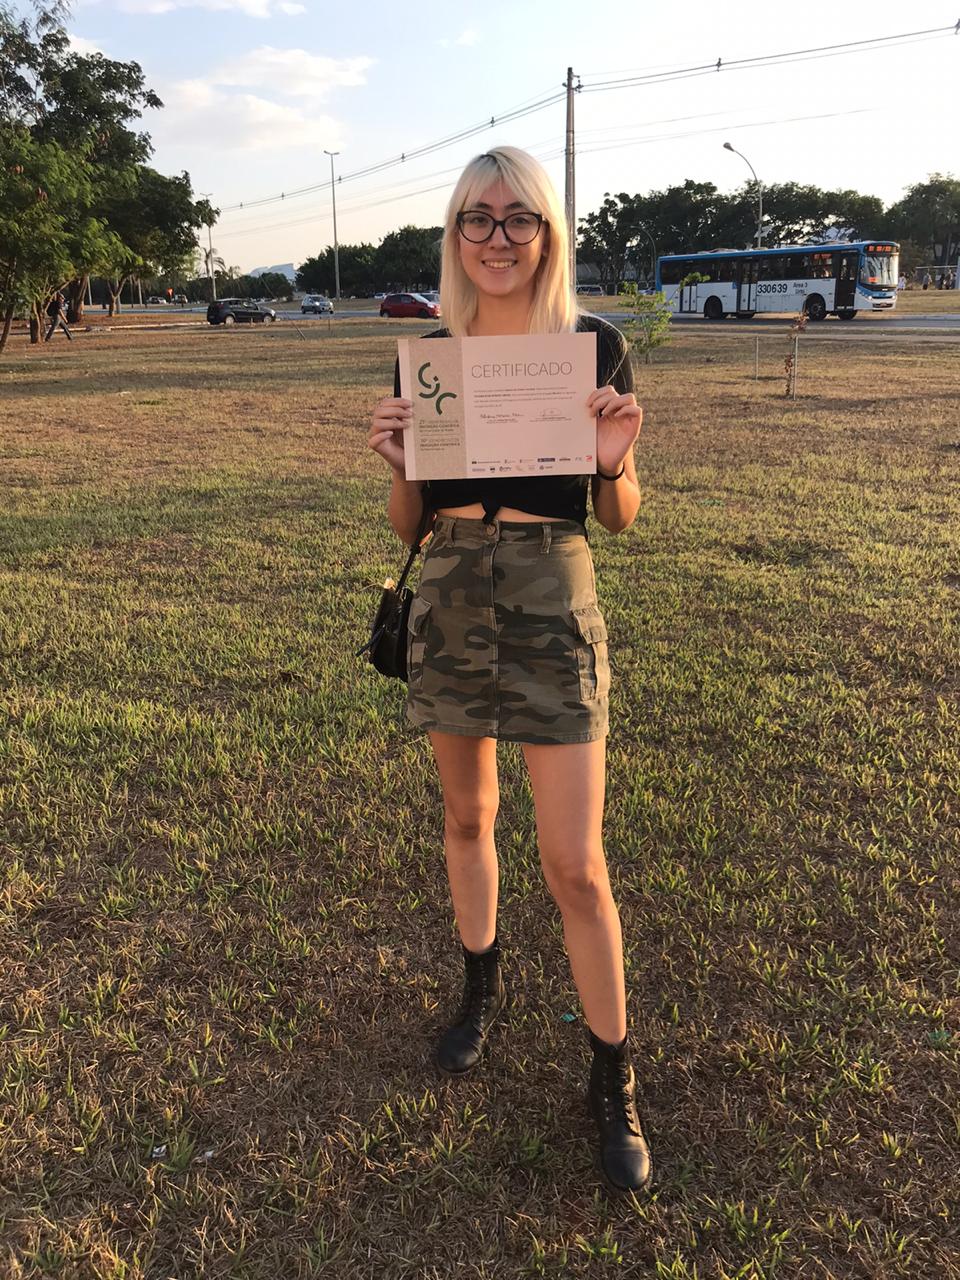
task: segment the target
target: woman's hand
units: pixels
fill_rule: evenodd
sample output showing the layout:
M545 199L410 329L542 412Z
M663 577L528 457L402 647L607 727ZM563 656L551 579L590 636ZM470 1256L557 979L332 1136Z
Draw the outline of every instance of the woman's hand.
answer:
M367 443L369 447L386 459L394 471L403 478L405 473L403 433L412 421L412 401L401 397L385 397L378 404L373 412Z
M619 394L613 386L605 386L594 391L587 400L587 408L597 419L597 463L600 470L612 475L619 471L622 463L633 447L640 433L643 411L632 393Z

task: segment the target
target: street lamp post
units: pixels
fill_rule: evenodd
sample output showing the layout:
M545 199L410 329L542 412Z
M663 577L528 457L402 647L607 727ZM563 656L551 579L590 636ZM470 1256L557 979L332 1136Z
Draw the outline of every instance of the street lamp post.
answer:
M740 156L748 165L757 185L758 197L757 249L761 249L763 209L763 186L752 165L748 159L728 142L723 143L724 148Z
M334 250L335 260L335 299L340 300L340 282L337 228L334 173L334 156L338 155L339 151L331 151L324 149L324 153L330 156L332 209L333 217Z
M637 224L650 243L652 252L651 267L651 271L655 276L657 254L655 242L649 231L643 224L638 222ZM636 237L633 243L635 247L640 237ZM637 284L639 289L639 271L638 273Z

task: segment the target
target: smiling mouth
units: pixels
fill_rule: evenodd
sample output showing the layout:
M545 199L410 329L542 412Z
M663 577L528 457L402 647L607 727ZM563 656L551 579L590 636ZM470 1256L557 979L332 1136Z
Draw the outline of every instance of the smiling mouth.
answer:
M489 260L482 263L486 267L495 270L504 270L516 265L515 260Z

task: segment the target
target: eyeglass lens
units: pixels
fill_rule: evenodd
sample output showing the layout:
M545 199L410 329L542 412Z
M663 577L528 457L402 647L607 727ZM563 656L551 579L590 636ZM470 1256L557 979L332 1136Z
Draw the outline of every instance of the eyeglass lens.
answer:
M469 240L479 243L491 237L496 225L502 226L508 239L517 244L526 244L535 239L539 231L541 219L530 213L518 213L501 220L496 220L490 215L480 212L468 211L460 215L459 223L462 234Z

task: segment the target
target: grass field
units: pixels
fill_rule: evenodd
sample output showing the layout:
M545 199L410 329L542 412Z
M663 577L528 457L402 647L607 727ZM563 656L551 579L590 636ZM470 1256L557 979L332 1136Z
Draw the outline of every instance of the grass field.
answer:
M804 336L800 398L783 398L785 337L764 337L762 377L754 381L752 338L690 326L638 378L647 416L636 454L644 501L636 526L617 538L590 527L614 670L606 848L623 925L634 1058L657 1177L651 1196L612 1204L598 1189L584 1099L589 1050L556 910L539 874L531 801L517 748L502 748L500 933L516 1004L477 1075L450 1085L429 1064L432 1041L459 997L462 971L442 860L441 799L426 741L403 726L401 690L354 659L383 578L402 558L384 517L387 469L363 447L369 406L390 384L393 339L416 325L357 321L332 339L324 328L98 334L29 351L20 343L0 364L0 966L0 1275L100 1280L633 1276L675 1280L933 1280L960 1276L960 944L956 935L960 796L960 406L956 346L941 341L827 342Z

